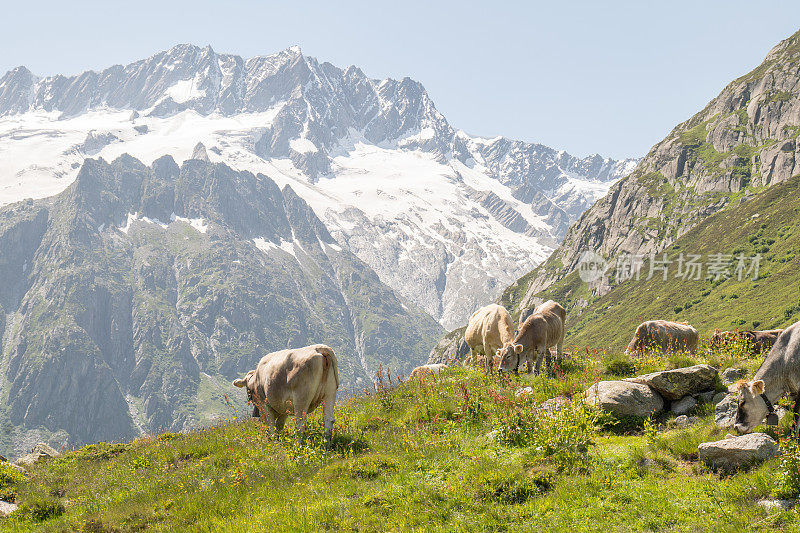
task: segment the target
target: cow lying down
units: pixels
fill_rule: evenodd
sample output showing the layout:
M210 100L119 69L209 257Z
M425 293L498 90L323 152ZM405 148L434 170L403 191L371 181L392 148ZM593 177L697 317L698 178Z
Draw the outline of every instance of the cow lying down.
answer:
M767 418L768 423L777 423L774 405L780 398L787 394L794 401L793 412L796 433L798 429L798 418L800 414L800 322L797 322L783 331L750 382L742 380L731 386L729 390L738 395L738 404L734 427L740 434L749 432Z
M339 377L336 357L332 349L326 345L318 344L301 348L278 351L265 355L254 370L249 371L244 378L233 381L233 385L246 388L249 402L254 403L253 416L266 421L277 431L282 430L288 414L294 413L299 435L303 438L307 415L323 403L323 415L326 439L330 440L334 419L334 405L339 384Z

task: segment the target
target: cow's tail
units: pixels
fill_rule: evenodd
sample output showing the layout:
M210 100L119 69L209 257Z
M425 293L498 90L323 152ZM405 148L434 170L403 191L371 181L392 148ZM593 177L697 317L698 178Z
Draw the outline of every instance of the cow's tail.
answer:
M327 381L327 373L332 366L334 373L336 386L337 390L340 382L339 378L338 367L336 356L332 349L327 346L322 345L317 347L317 351L324 357L325 363L323 373L323 383Z

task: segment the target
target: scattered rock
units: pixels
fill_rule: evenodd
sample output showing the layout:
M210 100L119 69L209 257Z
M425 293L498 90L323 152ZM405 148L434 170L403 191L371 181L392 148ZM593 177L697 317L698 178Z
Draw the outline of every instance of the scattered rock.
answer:
M698 448L699 458L708 463L726 470L731 470L765 460L778 454L778 445L772 438L763 433L753 433L734 437L713 442L701 443Z
M0 517L7 517L11 514L18 509L18 505L4 501L0 501Z
M716 404L715 409L715 426L722 428L732 427L735 421L737 409L737 395L733 394L727 394L721 401Z
M526 396L530 396L534 394L534 391L532 387L528 386L520 389L515 392L515 397L519 399L520 398Z
M725 399L729 394L728 392L718 392L713 396L712 401L712 405L716 405L721 401Z
M673 413L677 415L685 415L697 406L697 401L691 396L686 396L679 400L672 402L670 410Z
M778 417L778 420L782 420L785 415L789 412L788 410L781 406L775 406L775 411Z
M547 416L552 416L559 412L561 409L570 404L570 400L564 397L559 396L559 397L550 398L539 405L536 410L540 414Z
M488 441L492 442L496 441L499 434L499 431L500 430L496 429L486 433L485 436L486 437Z
M697 396L698 401L705 403L709 403L712 402L712 401L715 396L715 391L711 390L712 391L708 391L700 393Z
M730 385L743 378L745 374L743 369L739 368L725 368L720 375L722 383L725 385Z
M795 500L786 499L782 499L770 500L765 499L757 502L758 505L768 510L776 509L787 510L792 509L795 505Z
M39 442L41 443L36 444L30 453L23 456L17 459L16 463L22 467L29 468L41 461L59 456L59 452L45 443Z
M673 422L675 426L680 427L686 427L697 424L701 421L700 417L694 416L680 415L675 418Z
M647 374L626 380L633 382L645 384L651 387L661 394L666 400L677 400L687 395L707 390L713 386L718 372L714 367L705 364L697 365Z
M646 417L662 410L664 406L664 402L660 395L651 388L645 384L628 381L602 381L591 387L584 393L587 403L597 405L603 409L619 415L630 415L642 417Z

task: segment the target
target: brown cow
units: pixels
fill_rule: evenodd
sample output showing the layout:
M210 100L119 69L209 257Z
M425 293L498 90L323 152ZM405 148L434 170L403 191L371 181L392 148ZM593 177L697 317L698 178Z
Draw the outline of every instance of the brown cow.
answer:
M662 352L675 351L688 351L692 353L697 352L699 337L697 330L688 324L672 322L663 320L654 320L644 322L637 327L633 338L625 351L626 355L641 354L658 347Z
M255 369L248 372L245 377L234 381L233 385L247 388L248 400L254 404L253 416L259 416L279 431L283 429L287 415L293 411L300 438L303 438L307 415L323 403L323 415L326 440L330 441L334 419L334 405L339 384L338 367L336 357L332 349L326 345L318 344L301 348L284 350L271 353L262 358Z
M491 304L478 309L470 318L465 333L465 340L470 349L470 355L467 362L477 362L478 355L482 352L485 357L485 366L487 373L492 371L494 355L501 349L511 344L514 338L512 318L504 307L496 304Z
M526 362L527 370L531 372L531 360L535 360L534 374L538 374L544 357L549 354L549 347L557 345L557 360L561 360L563 353L564 328L566 317L566 311L561 305L551 300L549 300L538 306L535 310L523 323L511 346L504 347L498 354L501 358L499 370L504 372L511 371L517 373L521 362Z
M712 335L710 341L711 347L717 349L731 344L737 339L747 339L752 355L757 355L763 352L771 349L778 337L783 331L782 329L766 330L761 331L754 330L721 331L717 328Z

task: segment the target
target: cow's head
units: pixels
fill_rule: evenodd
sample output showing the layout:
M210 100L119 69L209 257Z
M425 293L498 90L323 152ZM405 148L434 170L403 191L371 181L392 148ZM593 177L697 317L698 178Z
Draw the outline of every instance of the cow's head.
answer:
M246 374L244 378L240 378L233 381L233 385L240 388L246 387L248 403L253 403L253 417L260 417L259 404L260 403L254 394L254 387L252 384L252 378L255 374L255 370L251 370Z
M765 401L761 396L764 392L765 388L764 382L760 380L749 382L741 380L729 387L729 391L738 395L737 402L737 409L734 427L737 432L742 433L747 433L761 423L770 411L769 407Z
M508 343L502 348L496 350L496 354L500 359L498 371L501 372L517 371L520 361L520 355L524 349L522 344Z

